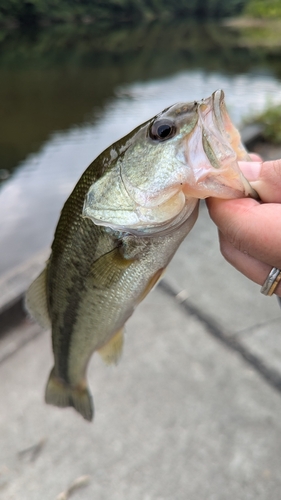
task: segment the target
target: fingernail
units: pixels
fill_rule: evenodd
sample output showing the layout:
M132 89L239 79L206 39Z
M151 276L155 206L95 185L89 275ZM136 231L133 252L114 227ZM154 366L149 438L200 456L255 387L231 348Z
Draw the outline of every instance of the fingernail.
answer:
M256 162L258 161L252 162L248 162L240 161L242 162L238 162L240 168L242 172L248 181L255 181L259 179L262 163L263 162Z

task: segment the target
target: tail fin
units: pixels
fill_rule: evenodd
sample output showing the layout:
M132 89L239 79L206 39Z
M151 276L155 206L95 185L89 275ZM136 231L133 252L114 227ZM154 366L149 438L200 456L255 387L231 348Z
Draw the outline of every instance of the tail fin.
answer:
M92 421L94 413L94 410L92 397L86 385L82 384L78 387L72 387L63 382L63 381L54 375L54 368L50 374L45 393L45 400L47 404L51 404L60 407L74 407L87 421Z

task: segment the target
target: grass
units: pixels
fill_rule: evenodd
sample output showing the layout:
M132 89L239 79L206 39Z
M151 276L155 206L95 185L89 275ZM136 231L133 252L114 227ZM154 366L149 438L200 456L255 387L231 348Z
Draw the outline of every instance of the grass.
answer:
M269 104L266 109L262 112L256 115L250 117L244 122L248 124L253 123L261 124L263 127L262 135L265 140L274 144L281 144L281 104L275 105Z

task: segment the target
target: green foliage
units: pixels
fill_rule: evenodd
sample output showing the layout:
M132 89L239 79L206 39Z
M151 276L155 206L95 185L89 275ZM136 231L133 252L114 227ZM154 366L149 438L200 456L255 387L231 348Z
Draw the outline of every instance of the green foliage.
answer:
M262 133L264 139L272 143L277 144L281 144L281 104L277 105L271 105L268 105L267 109L263 112L255 116L248 119L246 123L254 123L261 124L263 128Z
M244 13L249 16L261 18L273 18L275 19L281 16L281 0L249 0L246 4L244 9Z
M167 0L23 0L0 0L0 23L6 25L32 25L56 23L75 23L94 24L99 23L113 26L125 22L139 22L145 20L177 18L192 16L203 18L219 18L238 14L244 6L247 0L178 0L174 2Z
M269 56L267 49L255 49L240 48L239 33L220 24L211 22L202 22L194 20L189 20L141 23L137 26L127 23L108 29L100 24L92 25L57 24L38 30L0 30L0 68L25 69L35 67L52 67L66 63L70 67L77 66L84 67L102 64L114 65L117 60L121 63L129 60L142 61L144 74L150 69L159 69L159 60L165 71L171 72L179 69L178 65L181 60L180 68L203 67L208 70L230 73L241 71L248 71L250 67L257 65L266 66ZM276 62L276 71L281 70L279 51L275 58L272 54L271 63Z

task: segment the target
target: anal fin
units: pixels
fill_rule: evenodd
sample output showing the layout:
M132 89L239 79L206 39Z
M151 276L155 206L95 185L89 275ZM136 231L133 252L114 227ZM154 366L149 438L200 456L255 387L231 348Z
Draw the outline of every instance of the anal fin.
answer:
M124 341L124 330L122 327L104 346L97 351L100 355L105 363L109 365L110 364L117 364L122 354L123 347Z

